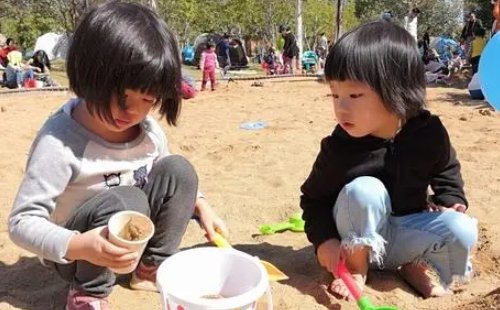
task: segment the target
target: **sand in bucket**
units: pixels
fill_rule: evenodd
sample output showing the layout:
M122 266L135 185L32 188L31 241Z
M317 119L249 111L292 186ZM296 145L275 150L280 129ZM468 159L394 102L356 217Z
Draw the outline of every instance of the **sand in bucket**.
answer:
M139 252L139 256L141 256L147 244L153 235L154 233L154 225L148 217L138 212L132 211L122 211L113 215L108 222L108 227L109 233L108 237L109 241L116 245ZM125 268L117 269L110 269L114 272L120 274L126 274L136 270L137 264Z
M181 309L186 310L231 310L235 309L242 310L256 310L258 300L267 292L267 302L268 310L273 310L272 299L267 274L259 259L245 253L228 249L209 247L201 247L180 252L170 257L161 264L157 273L157 285L162 297L163 310Z

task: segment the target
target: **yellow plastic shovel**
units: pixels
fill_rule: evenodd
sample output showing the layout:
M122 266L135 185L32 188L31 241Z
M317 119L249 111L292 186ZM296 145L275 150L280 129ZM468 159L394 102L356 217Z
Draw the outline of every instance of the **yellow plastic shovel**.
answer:
M262 260L260 260L263 265L265 268L268 274L269 281L275 282L289 279L288 276L281 271L275 266L269 262ZM231 244L220 234L216 232L216 236L213 242L217 247L222 248L233 248Z

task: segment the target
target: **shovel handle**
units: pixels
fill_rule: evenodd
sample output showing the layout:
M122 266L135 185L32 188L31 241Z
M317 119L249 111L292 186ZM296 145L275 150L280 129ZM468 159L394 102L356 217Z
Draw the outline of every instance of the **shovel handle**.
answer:
M218 232L215 232L215 237L212 241L217 247L222 248L232 248L231 244L229 243L227 239ZM192 219L194 219L198 224L201 228L201 223L200 219L197 215L193 215Z
M337 269L337 273L344 283L348 289L349 291L356 301L359 301L362 295L360 290L356 283L355 282L352 276L345 265L345 263L341 260L339 260Z

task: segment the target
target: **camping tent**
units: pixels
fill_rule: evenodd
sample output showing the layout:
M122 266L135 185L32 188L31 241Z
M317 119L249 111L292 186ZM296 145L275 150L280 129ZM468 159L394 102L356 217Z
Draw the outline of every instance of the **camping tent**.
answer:
M235 69L248 68L248 58L244 47L244 43L239 39L233 39L232 47L230 51L231 69ZM194 43L195 50L195 54L193 64L194 65L198 66L201 54L206 47L206 44L210 41L215 43L218 47L218 43L222 40L222 36L214 33L204 33L197 37Z
M69 43L69 39L68 35L62 34L51 33L47 33L37 38L34 51L43 50L46 52L50 60L59 58L64 59L66 58L67 51Z
M460 56L463 57L463 52L458 42L454 40L447 36L440 36L431 38L429 49L435 49L439 55L440 59L446 63L451 59L452 54L451 56L450 52L458 51Z

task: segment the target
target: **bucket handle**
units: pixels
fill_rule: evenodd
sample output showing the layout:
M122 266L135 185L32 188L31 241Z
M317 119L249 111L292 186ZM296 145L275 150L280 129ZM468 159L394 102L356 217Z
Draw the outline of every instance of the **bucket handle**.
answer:
M267 296L267 303L268 305L267 309L269 310L273 310L273 300L270 285L268 285L265 293Z

